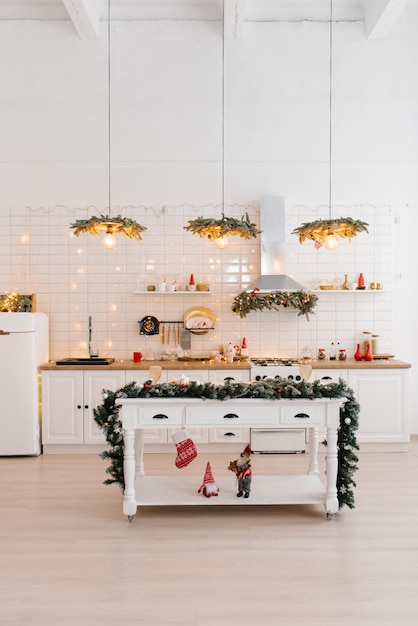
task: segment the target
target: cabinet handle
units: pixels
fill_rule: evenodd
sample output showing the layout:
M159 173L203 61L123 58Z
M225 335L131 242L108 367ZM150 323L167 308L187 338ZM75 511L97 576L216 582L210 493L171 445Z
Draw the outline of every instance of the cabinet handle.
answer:
M330 376L324 376L320 379L323 380L332 380L332 377Z
M222 436L227 437L228 437L232 438L236 436L235 433L231 432L227 432Z
M164 414L158 414L154 415L152 419L168 419L168 416Z
M83 407L81 405L77 405L77 409L81 409Z
M85 405L84 408L87 409L90 407L87 405Z
M226 377L223 380L226 382L230 382L235 380L235 378L230 376Z
M310 418L310 415L305 413L299 413L294 415L295 418L305 419L306 418Z
M239 419L239 416L237 414L233 413L229 413L224 415L224 419Z

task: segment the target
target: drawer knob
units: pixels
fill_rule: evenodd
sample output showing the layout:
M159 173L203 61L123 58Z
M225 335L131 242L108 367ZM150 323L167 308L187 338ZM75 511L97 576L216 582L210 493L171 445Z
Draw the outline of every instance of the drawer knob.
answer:
M300 419L310 418L310 415L305 413L299 413L294 416L294 417Z
M154 415L152 419L168 419L168 416L164 414L160 414L162 413Z
M224 414L224 419L237 419L240 417L237 414L233 413L229 413L225 415Z

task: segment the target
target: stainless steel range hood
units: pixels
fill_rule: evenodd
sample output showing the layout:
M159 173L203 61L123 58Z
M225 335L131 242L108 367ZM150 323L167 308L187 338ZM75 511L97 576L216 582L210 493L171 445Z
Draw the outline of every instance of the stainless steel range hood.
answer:
M307 290L304 286L285 274L285 205L283 197L269 196L260 199L260 227L262 231L261 236L261 275L247 287L247 293L257 289L261 292L282 291L294 291Z

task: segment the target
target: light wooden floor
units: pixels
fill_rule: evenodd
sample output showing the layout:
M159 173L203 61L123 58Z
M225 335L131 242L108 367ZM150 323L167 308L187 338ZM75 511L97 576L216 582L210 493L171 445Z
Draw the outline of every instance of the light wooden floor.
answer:
M122 494L118 487L103 485L107 463L95 455L0 458L0 626L24 625L83 626L225 626L243 624L255 626L342 625L359 626L418 625L418 442L415 438L408 453L360 453L360 469L356 474L356 508L351 511L345 507L329 522L318 506L248 507L143 508L130 524L122 512ZM305 455L253 456L253 473L297 472L306 465ZM166 467L175 472L174 455L147 455L148 473L164 473ZM214 475L227 474L225 467L234 454L210 455ZM203 453L185 471L196 474L196 489L200 485L208 455Z

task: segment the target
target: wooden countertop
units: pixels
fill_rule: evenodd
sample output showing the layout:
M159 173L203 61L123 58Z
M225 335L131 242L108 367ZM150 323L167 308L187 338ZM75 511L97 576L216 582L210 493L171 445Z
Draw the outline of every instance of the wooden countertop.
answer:
M409 363L394 359L389 359L385 360L381 359L377 359L370 362L364 361L357 361L354 359L346 359L345 361L324 359L326 360L312 360L311 363L313 369L335 369L333 370L342 369L406 369L411 367L411 364Z
M71 365L57 365L55 361L44 364L39 368L42 370L80 370L89 371L90 369L99 370L148 370L151 365L156 365L161 366L163 370L205 370L209 369L216 370L223 369L228 370L230 369L247 370L251 367L249 361L235 362L232 364L221 363L220 365L209 359L204 361L196 361L160 360L150 361L144 360L139 363L135 363L131 360L116 360L112 363L108 365L95 366Z
M246 370L250 369L251 365L249 361L236 362L229 364L223 362L220 364L216 363L212 360L200 361L179 361L175 360L171 361L166 360L160 361L142 361L139 363L135 363L131 360L115 360L112 364L99 366L65 365L57 365L55 361L49 362L40 366L40 370L83 370L87 371L91 369L98 370L148 370L151 365L159 365L165 370L229 370L233 369L240 370ZM406 369L411 367L411 364L394 359L382 360L375 360L371 362L361 361L357 361L353 359L348 359L344 361L324 359L326 360L311 360L312 369L328 369L332 370L347 369Z

